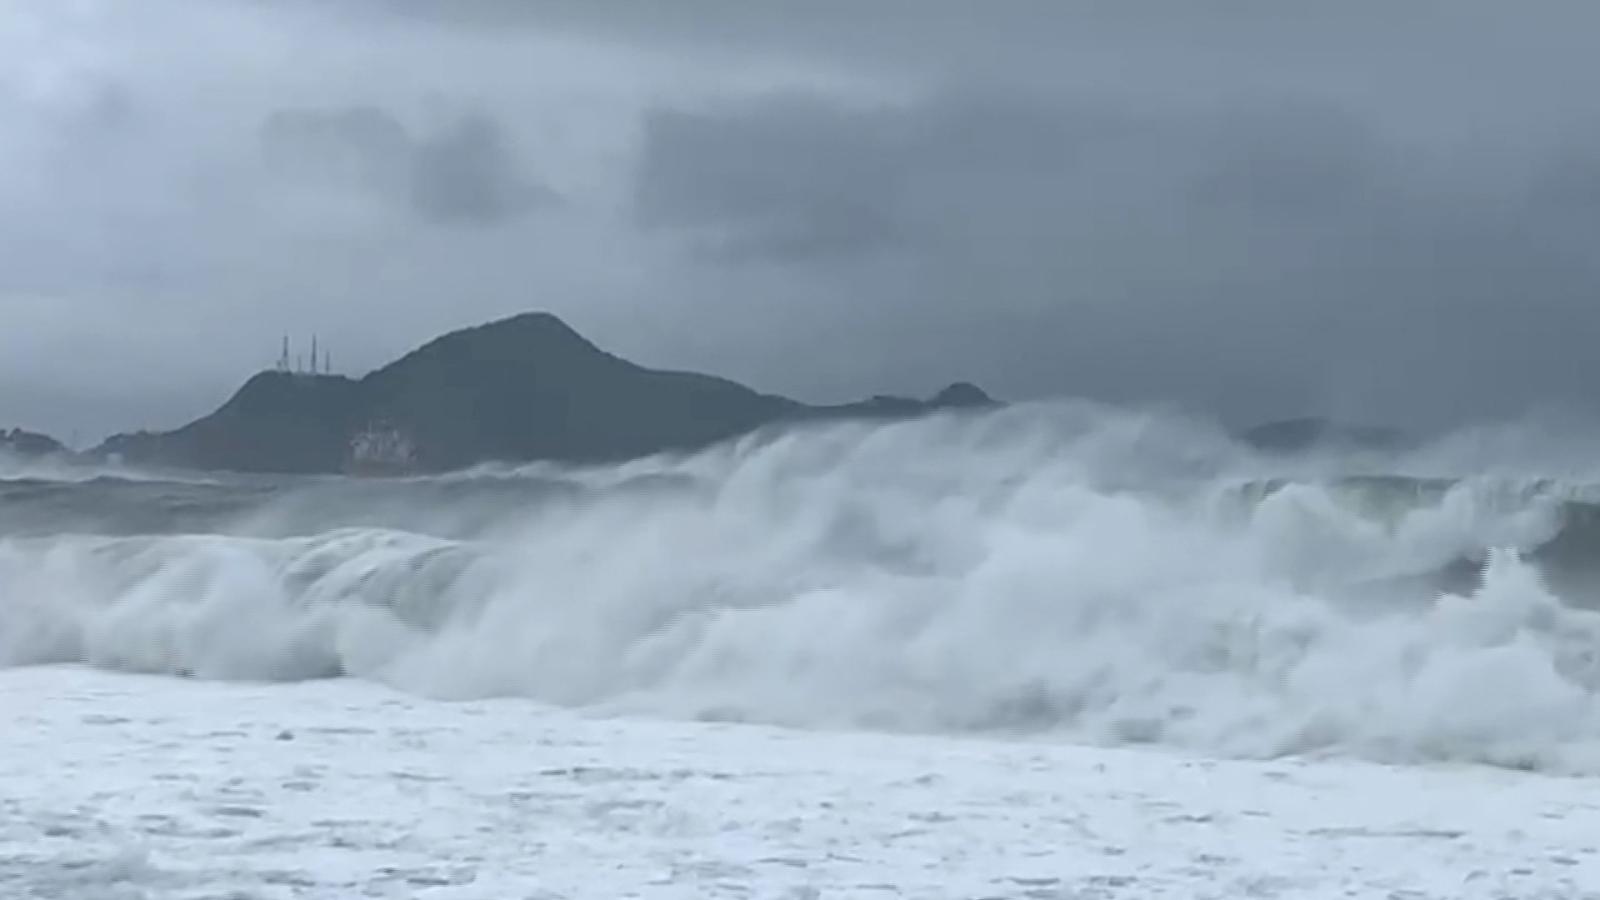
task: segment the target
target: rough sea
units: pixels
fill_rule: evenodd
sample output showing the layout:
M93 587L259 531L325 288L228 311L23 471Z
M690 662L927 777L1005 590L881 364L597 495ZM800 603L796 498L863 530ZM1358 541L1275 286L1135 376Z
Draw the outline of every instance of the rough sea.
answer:
M1600 442L1527 424L1460 432L1405 451L1326 450L1281 457L1249 450L1204 422L1060 403L883 425L846 424L761 435L696 454L606 467L501 466L417 479L249 476L0 461L0 897L1028 897L1600 897L1600 699L1600 452Z

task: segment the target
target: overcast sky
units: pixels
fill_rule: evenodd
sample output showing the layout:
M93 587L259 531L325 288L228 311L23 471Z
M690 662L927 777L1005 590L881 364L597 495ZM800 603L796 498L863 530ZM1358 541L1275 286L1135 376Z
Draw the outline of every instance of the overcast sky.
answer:
M883 391L929 394L951 380L973 380L1007 399L1067 395L1190 408L1237 422L1300 414L1433 426L1559 403L1600 411L1600 59L1600 6L1591 2L1058 2L950 0L616 3L511 0L12 0L0 5L0 421L93 440L112 430L174 426L207 411L276 355L282 333L321 334L339 370L358 375L445 330L532 308L555 311L603 346L646 364L706 370L809 400L836 400Z

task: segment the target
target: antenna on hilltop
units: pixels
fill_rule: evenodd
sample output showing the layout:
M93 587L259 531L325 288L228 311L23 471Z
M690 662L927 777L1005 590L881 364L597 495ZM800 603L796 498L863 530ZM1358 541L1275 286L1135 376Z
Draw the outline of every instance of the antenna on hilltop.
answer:
M290 373L300 375L332 375L331 350L321 344L319 336L313 335L309 355L292 351L290 335L285 334L282 339L282 343L280 355L275 364L275 370L281 373Z

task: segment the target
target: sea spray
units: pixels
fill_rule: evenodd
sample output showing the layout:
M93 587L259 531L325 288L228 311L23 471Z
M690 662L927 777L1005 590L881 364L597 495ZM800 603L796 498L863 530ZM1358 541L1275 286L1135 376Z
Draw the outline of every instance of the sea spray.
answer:
M885 426L835 426L764 435L691 456L584 469L531 466L394 482L317 481L214 486L90 480L57 495L0 492L0 524L46 518L46 502L90 509L84 498L138 490L151 517L205 526L12 531L0 540L0 665L71 663L212 678L287 680L353 675L442 699L510 695L592 710L828 727L1047 734L1082 741L1158 743L1229 755L1341 752L1394 761L1456 760L1600 772L1599 618L1584 595L1556 596L1540 549L1567 535L1584 486L1535 477L1359 476L1287 470L1181 421L1078 409L1018 411ZM1472 576L1458 584L1435 576L1454 565Z

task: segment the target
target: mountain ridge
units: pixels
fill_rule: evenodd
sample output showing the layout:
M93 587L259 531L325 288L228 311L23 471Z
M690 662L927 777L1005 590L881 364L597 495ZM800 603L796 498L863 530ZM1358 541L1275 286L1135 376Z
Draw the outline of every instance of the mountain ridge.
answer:
M605 351L551 312L534 311L459 329L437 336L361 377L268 370L252 375L214 411L173 430L117 434L85 453L74 453L47 435L0 429L0 454L265 474L335 474L363 470L355 445L371 436L380 453L397 448L398 461L379 459L370 468L379 473L420 474L466 468L477 464L546 461L584 464L622 461L662 452L692 451L769 426L825 421L906 419L936 412L1002 406L972 382L955 381L926 400L881 394L853 403L814 405L753 389L732 380L698 372L650 368ZM1312 416L1268 422L1233 433L1240 444L1265 453L1300 453L1318 447L1392 450L1405 446L1405 436L1392 429L1366 428Z
M215 411L172 431L114 435L89 454L130 463L259 473L332 474L361 468L352 447L370 435L396 450L379 467L401 471L439 472L492 462L608 463L662 452L695 450L769 425L844 418L899 418L996 404L977 386L957 381L928 400L882 396L850 405L814 406L704 373L648 368L605 351L549 312L530 312L442 334L358 379L341 376L270 371L253 375Z

